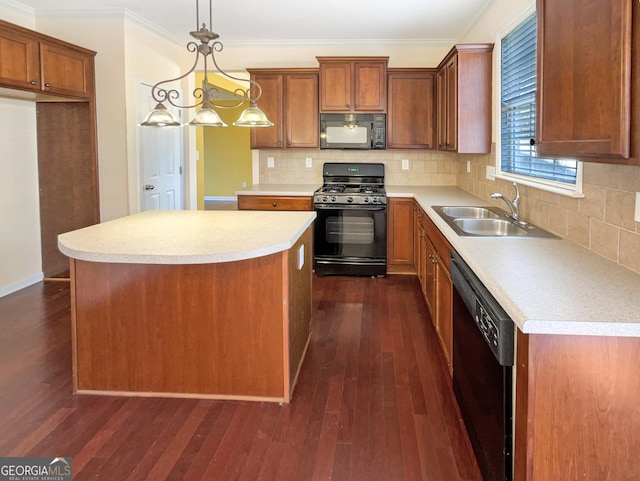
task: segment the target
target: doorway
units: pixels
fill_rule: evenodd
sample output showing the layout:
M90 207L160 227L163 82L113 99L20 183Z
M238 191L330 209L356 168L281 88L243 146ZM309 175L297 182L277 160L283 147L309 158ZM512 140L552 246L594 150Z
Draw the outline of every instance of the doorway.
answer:
M139 190L141 210L182 210L184 206L184 139L182 127L144 127L138 126L138 157L140 172L140 183ZM138 105L138 122L141 122L157 103L151 95L151 85L140 80L137 85ZM180 120L182 112L168 104L166 107Z

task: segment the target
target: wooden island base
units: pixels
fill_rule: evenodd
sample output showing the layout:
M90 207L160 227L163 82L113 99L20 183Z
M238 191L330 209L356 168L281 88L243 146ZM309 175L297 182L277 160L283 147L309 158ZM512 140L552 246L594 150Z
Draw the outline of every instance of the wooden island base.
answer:
M312 231L309 227L290 250L240 261L205 264L128 264L92 262L71 259L73 376L75 393L89 394L214 398L289 402L310 337L312 266Z

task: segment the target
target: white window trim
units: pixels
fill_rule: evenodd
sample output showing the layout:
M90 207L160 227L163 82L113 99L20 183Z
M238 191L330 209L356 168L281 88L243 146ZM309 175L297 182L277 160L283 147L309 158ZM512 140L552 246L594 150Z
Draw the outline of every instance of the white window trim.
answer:
M502 89L501 80L501 54L502 38L504 37L523 22L526 18L536 10L534 2L519 15L505 28L497 33L497 37L494 48L494 57L497 71L495 76L497 92L494 96L496 104L497 121L495 122L497 135L496 140L496 148L495 165L496 169L495 178L517 183L542 190L565 196L576 198L584 198L583 189L583 164L580 160L577 163L576 184L574 185L528 176L501 171L501 152L502 148L501 141L501 93Z

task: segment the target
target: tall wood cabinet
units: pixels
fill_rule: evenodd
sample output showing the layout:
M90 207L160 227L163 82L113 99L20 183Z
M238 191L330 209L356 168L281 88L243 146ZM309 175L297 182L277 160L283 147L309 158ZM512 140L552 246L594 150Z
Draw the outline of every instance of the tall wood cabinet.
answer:
M631 155L631 124L638 125L638 80L632 91L632 74L638 77L638 33L632 34L632 25L638 26L632 20L632 9L638 10L638 2L626 0L592 0L586 9L582 0L537 0L538 39L537 54L537 111L536 142L538 156L559 158L566 157L587 160L595 158L599 162L639 164L639 158L628 160ZM632 68L632 53L636 56Z
M387 104L388 113L387 124L387 149L431 149L435 148L434 107L434 69L388 69L387 83L388 87Z
M454 46L438 67L436 92L437 96L437 141L439 150L448 150L460 153L491 153L492 77L492 58L493 44L459 44Z
M94 52L0 20L0 95L36 101L41 237L43 272L45 277L68 276L69 260L57 249L57 235L96 223L100 220L99 206L94 69Z
M388 57L316 57L319 63L320 75L320 112L360 112L385 113L387 108L386 100L387 94L387 70Z
M310 149L319 147L318 78L318 69L248 69L252 79L258 82L264 90L258 104L275 126L270 128L251 128L251 148L305 148Z

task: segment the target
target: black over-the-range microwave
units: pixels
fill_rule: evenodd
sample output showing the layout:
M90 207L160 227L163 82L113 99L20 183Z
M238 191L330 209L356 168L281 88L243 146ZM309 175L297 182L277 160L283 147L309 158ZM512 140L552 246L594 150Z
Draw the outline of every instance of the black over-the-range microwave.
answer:
M320 114L320 149L360 149L365 150L386 148L386 114Z

